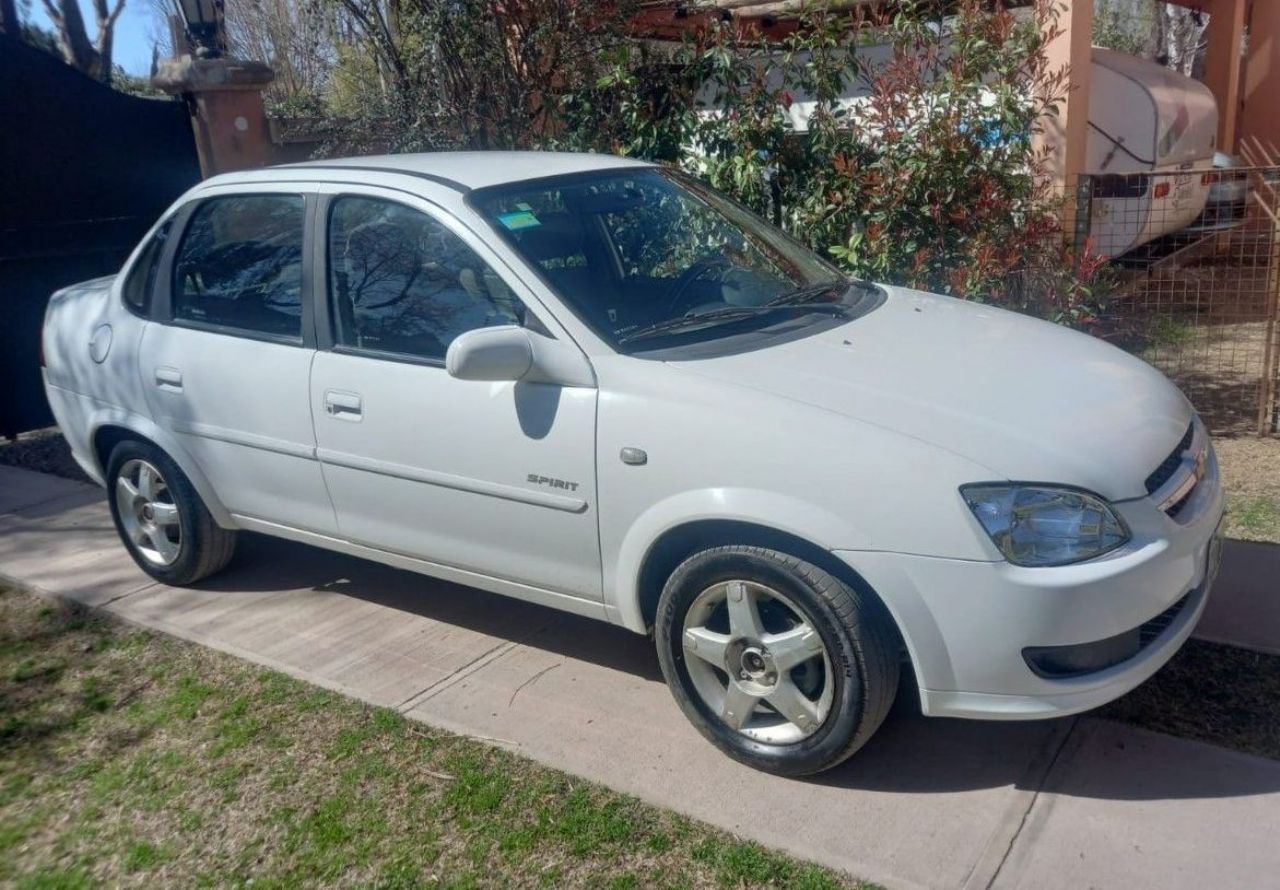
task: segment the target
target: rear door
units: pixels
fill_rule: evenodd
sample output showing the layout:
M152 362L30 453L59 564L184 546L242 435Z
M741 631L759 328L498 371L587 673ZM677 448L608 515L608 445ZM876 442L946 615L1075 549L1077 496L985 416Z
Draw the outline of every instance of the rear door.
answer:
M567 337L531 303L521 282L497 261L480 240L439 207L404 193L353 187L330 194L321 205L327 260L327 320L320 322L322 346L314 365L311 396L320 458L343 537L362 544L552 592L583 600L600 601L600 568L596 516L595 445L596 390L531 383L461 381L447 374L443 360L450 342L461 333L485 326L522 324L559 338Z
M191 203L174 220L179 235L157 288L156 322L147 325L140 349L140 369L154 421L174 434L203 469L223 504L236 516L331 534L337 527L317 459L309 396L309 376L315 352L310 253L306 248L315 196L306 191L234 186Z

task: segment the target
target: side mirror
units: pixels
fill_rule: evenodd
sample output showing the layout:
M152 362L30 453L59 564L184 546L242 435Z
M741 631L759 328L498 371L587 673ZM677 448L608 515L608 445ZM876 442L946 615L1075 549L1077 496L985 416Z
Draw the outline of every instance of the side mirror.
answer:
M524 378L533 366L534 353L528 332L519 326L498 326L468 331L455 338L447 349L445 363L447 372L454 378L477 381L516 381Z
M516 325L507 325L472 330L458 336L450 345L446 353L445 364L447 372L457 379L477 381L521 381L579 388L594 388L596 384L594 371L590 361L574 346Z

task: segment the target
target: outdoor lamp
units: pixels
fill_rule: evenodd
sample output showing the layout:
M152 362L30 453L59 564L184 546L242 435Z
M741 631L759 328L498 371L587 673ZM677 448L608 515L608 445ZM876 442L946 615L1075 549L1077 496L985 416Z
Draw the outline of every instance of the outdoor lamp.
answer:
M196 55L203 58L216 57L222 54L222 39L221 22L223 13L221 0L175 0L184 21Z

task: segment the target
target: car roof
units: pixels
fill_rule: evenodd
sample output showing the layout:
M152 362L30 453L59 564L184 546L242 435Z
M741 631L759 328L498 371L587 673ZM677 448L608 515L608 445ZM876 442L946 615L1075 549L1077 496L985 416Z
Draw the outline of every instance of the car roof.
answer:
M274 169L305 170L363 170L382 173L399 173L431 179L463 191L551 176L618 168L653 166L646 162L606 154L530 151L467 151L463 152L437 152L328 159L280 166ZM255 170L217 177L220 184L232 184L241 176L248 178Z

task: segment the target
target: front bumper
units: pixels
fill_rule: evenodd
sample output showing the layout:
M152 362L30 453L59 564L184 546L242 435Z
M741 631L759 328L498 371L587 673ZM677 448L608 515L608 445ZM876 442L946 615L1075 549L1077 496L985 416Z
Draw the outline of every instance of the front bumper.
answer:
M1174 516L1160 509L1157 496L1115 504L1134 536L1123 548L1088 562L1053 568L1024 568L1001 562L964 561L898 553L835 551L881 595L901 630L919 684L922 709L926 715L994 719L1024 719L1063 716L1098 707L1130 691L1160 669L1191 635L1204 609L1213 581L1210 565L1224 505L1216 464L1211 451L1206 474ZM1032 669L1023 652L1028 649L1082 646L1126 634L1145 626L1148 633L1136 654L1101 669L1062 677L1046 676ZM1173 619L1151 623L1186 598Z

